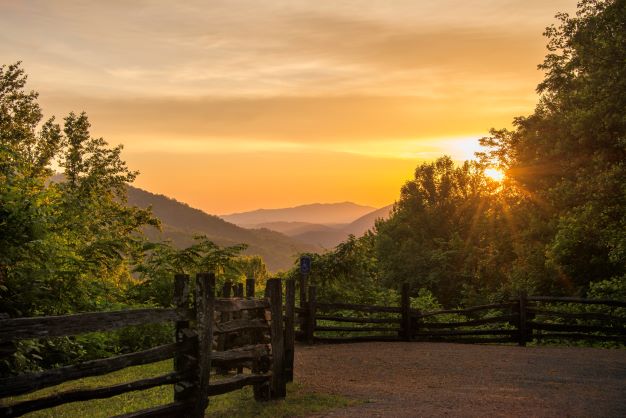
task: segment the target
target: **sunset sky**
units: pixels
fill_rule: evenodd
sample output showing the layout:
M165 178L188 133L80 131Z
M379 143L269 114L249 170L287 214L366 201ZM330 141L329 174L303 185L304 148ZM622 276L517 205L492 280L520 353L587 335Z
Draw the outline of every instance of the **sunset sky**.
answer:
M544 28L553 22L556 11L575 11L576 0L508 0L457 1L435 0L281 1L268 0L152 1L34 1L0 0L0 65L21 60L29 78L29 87L40 92L40 102L46 115L61 118L71 110L87 112L92 123L92 134L125 145L124 157L131 168L142 172L134 185L164 194L214 214L319 202L351 201L378 207L392 203L418 163L447 154L458 160L469 159L478 147L477 139L493 127L509 127L513 117L530 113L538 99L534 89L543 76L536 68L545 54Z

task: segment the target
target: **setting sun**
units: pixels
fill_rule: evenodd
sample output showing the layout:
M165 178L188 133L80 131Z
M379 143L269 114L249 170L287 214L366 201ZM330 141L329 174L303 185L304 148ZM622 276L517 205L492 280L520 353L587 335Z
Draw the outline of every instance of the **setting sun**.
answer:
M500 182L504 179L505 175L505 173L501 170L493 168L489 168L484 171L484 172L486 176L495 181Z

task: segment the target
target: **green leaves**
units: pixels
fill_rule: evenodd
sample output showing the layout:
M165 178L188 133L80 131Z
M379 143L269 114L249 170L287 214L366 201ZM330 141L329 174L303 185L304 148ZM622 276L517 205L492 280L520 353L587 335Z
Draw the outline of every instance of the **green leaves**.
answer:
M312 259L310 278L311 283L318 285L317 290L318 300L326 302L346 302L368 304L397 304L397 295L395 291L391 290L384 286L380 279L374 244L375 238L373 234L369 233L358 239L351 235L345 242L341 243L332 250L322 254L306 253ZM293 278L299 278L299 266L296 266L286 274Z
M559 24L546 29L549 52L540 68L546 72L546 78L537 88L543 97L531 116L515 119L515 131L492 131L491 136L481 141L492 150L481 155L483 161L502 165L508 168L511 194L519 196L513 207L514 219L518 225L519 245L513 271L534 279L544 291L584 294L593 282L624 276L626 265L626 189L626 120L623 113L626 106L626 2L622 0L597 1L585 0L580 2L576 16L558 14Z
M242 244L228 247L221 247L215 244L204 236L196 236L194 244L184 249L176 249L170 242L150 243L144 243L143 251L146 255L144 259L137 264L133 271L139 275L140 282L131 290L130 294L134 301L155 303L162 306L170 306L172 301L174 275L181 273L192 275L199 272L214 272L220 281L229 280L233 281L242 277L242 268L246 264L240 260L240 254L247 246ZM264 263L258 269L265 269Z
M134 179L137 173L129 170L121 157L121 146L111 148L102 138L92 138L89 131L90 125L86 114L71 114L65 118L63 129L51 119L42 123L42 112L37 102L37 92L26 92L26 75L19 63L0 67L0 286L0 311L12 316L65 313L99 308L120 297L120 290L129 282L128 261L131 255L137 257L141 246L140 229L143 225L159 225L149 211L125 206L126 184ZM66 169L62 177L51 177L53 161Z
M382 281L389 287L397 288L404 282L408 282L415 291L422 288L430 290L436 298L446 305L458 304L465 295L481 292L494 292L507 280L499 265L512 259L511 229L507 219L508 203L503 197L500 185L486 177L484 173L485 164L469 161L457 167L449 157L443 157L432 163L424 163L416 168L414 180L406 183L391 217L386 221L377 223L376 251Z

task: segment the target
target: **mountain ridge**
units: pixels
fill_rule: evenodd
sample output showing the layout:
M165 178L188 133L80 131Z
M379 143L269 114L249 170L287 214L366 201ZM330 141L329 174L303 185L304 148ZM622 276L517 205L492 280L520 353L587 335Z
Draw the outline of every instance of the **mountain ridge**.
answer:
M373 228L377 219L388 219L394 204L391 204L368 213L348 224L335 228L330 228L327 230L310 230L300 234L290 235L291 237L308 244L320 246L326 249L332 248L344 241L351 235L358 237L362 236L369 230Z
M314 203L285 208L265 209L259 209L251 211L234 213L225 215L219 215L222 219L240 226L246 226L248 227L260 224L272 222L304 222L327 225L349 223L358 218L377 209L370 206L356 204L356 203L345 201L336 203Z
M306 244L318 246L327 249L332 248L344 241L351 235L359 237L366 233L369 230L373 228L377 219L387 219L393 208L393 204L371 211L349 223L341 224L325 224L297 221L289 221L267 222L258 224L246 225L240 225L246 228L264 228L280 232L288 236Z
M350 234L357 236L362 235L369 230L374 226L377 219L387 219L390 215L393 208L394 204L390 204L367 214L355 220L347 226L344 230Z
M270 222L247 226L245 228L264 228L276 231L288 236L293 236L313 230L337 230L342 228L347 224L333 224L332 226L321 224L306 222L297 222L279 221L277 222Z
M318 252L322 250L319 246L311 245L289 237L279 232L266 229L247 229L226 221L217 216L209 214L199 209L194 208L185 203L161 194L157 194L132 186L128 186L127 200L129 205L145 208L151 206L153 214L162 221L162 232L153 227L145 227L144 232L150 240L171 239L174 245L180 248L184 248L192 243L194 235L204 235L219 245L232 245L244 243L249 246L243 253L250 255L260 255L264 260L270 271L274 272L292 267L298 253L305 252Z

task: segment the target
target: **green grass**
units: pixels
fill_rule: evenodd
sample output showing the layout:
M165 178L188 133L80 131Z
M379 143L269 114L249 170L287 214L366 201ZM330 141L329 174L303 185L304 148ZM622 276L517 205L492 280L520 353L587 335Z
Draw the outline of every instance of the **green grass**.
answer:
M287 385L287 397L283 400L264 402L256 402L253 397L252 387L247 387L239 391L211 398L205 417L210 418L219 418L246 417L275 418L298 417L357 404L359 401L335 395L323 394L309 392L301 384L294 383Z
M254 400L251 387L210 398L209 406L206 412L206 417L214 418L223 417L295 417L353 405L359 401L328 394L312 393L300 384L295 383L287 385L287 399L267 402L258 402ZM26 417L49 418L102 418L122 414L173 402L173 385L167 385L146 390L126 393L112 398L71 403L25 415ZM51 388L47 388L27 395L0 400L0 405L12 404L23 400L34 399L67 390L107 386L161 375L172 371L172 360L128 368L106 375L81 379L65 383Z

